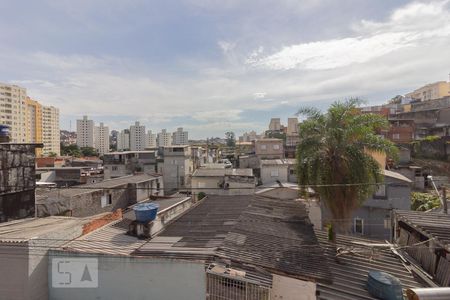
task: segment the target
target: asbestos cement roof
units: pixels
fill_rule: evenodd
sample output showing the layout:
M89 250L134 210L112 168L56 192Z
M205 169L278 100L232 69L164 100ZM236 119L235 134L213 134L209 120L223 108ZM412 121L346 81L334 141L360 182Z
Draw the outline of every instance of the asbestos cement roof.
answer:
M253 170L249 168L243 169L224 169L222 168L218 169L200 168L202 169L197 169L192 176L195 177L212 177L233 176L240 176L253 177Z
M399 173L387 170L383 170L384 177L385 176L393 178L410 183L412 183L412 181L403 175Z
M402 221L416 230L425 236L436 239L436 242L440 244L448 250L446 251L450 251L450 215L442 213L436 212L403 211L398 210L394 212L397 221Z
M324 252L320 247L315 235L304 204L297 201L274 199L258 196L254 196L249 205L240 216L238 224L232 228L217 252L220 257L242 263L249 264L263 268L273 273L302 279L326 282L330 282L331 274L327 264L323 263Z
M381 241L374 241L351 236L337 235L337 247L352 252L339 256L339 263L336 259L336 253L335 246L328 241L327 232L316 229L315 233L319 241L321 248L325 250L325 254L321 260L328 265L332 274L332 283L319 283L317 289L320 294L317 299L322 300L360 300L378 299L370 295L366 289L366 283L369 271L376 270L388 273L396 277L401 281L403 288L422 287L421 283L412 274L392 252L387 248L374 248L367 245L373 244L379 244Z
M295 165L296 163L296 159L270 159L266 160L261 160L261 165Z

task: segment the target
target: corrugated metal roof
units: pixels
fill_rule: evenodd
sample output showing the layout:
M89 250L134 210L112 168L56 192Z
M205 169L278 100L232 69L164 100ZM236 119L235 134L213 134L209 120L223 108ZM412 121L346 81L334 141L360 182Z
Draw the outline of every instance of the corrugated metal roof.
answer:
M227 176L240 176L253 177L253 170L249 168L245 169L211 169L207 168L205 169L197 169L192 176L193 177L221 177L226 175Z
M265 160L261 160L261 165L295 165L296 163L296 159L269 159Z
M324 254L317 241L304 204L296 201L273 199L255 196L248 207L241 215L238 223L229 233L217 252L219 256L243 263L250 264L264 268L276 274L328 282L331 280L331 272L323 261Z
M342 300L377 299L377 298L370 296L365 287L369 270L377 270L389 273L400 280L404 288L419 287L423 287L406 268L397 257L389 251L385 251L375 250L371 258L372 248L353 243L351 242L380 243L380 241L372 241L351 236L337 235L337 247L348 249L354 248L355 254L348 254L339 256L339 263L336 259L336 251L334 246L327 240L327 232L316 229L315 233L320 243L320 245L325 251L323 258L323 262L329 265L332 275L333 282L330 284L319 283L317 289L320 293L318 300Z
M383 174L388 177L394 178L400 180L410 183L412 183L412 181L403 175L399 173L387 170L383 170Z
M427 237L436 239L436 242L440 244L448 250L446 251L450 251L450 215L442 213L433 212L405 211L395 210L395 216L397 221L402 221L418 231Z

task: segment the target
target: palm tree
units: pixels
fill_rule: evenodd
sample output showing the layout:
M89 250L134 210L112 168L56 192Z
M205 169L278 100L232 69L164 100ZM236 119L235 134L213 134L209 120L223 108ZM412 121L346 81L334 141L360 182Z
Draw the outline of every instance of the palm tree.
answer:
M297 158L298 164L297 171L299 184L304 191L306 186L311 186L319 194L320 198L331 213L332 238L335 239L335 232L346 233L350 231L352 214L370 195L374 193L383 180L379 164L368 152L380 152L395 156L396 148L393 143L376 134L376 130L388 127L387 120L380 115L370 114L362 114L358 108L362 102L358 99L351 99L344 102L334 102L325 114L314 108L303 108L299 110L298 115L303 115L308 118L299 125L300 142L297 148Z

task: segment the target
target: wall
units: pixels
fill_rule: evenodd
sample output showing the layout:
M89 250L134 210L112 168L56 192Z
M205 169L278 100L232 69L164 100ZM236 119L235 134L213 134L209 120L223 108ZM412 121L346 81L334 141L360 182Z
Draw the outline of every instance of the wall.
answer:
M35 153L36 145L32 144L0 144L0 222L27 217L34 216L35 210L35 198L34 194L35 184Z
M164 158L163 169L162 175L163 173L164 188L166 193L179 189L183 189L190 186L189 175L192 174L192 167L190 163L190 158L183 156L167 156Z
M266 139L263 139L255 141L255 153L259 158L264 159L280 159L284 158L283 140L279 139L280 140ZM278 149L274 148L278 146Z
M1 268L0 275L0 298L5 299L18 299L16 300L26 299L26 287L28 284L28 247L27 243L0 243L0 264Z
M274 274L273 277L272 289L271 296L271 300L316 300L316 283L308 281L304 281Z
M95 257L98 259L98 288L53 288L50 282L49 289L50 299L63 299L67 300L76 299L90 300L139 299L148 299L169 300L178 299L193 300L206 299L206 282L204 262L197 262L166 259L155 259L144 257L118 256L90 256L82 254L52 251L51 258L58 258L62 257L66 258ZM51 282L52 261L50 258L48 268L48 275Z
M283 183L284 182L288 182L288 165L262 165L261 168L261 180L263 185L266 185L274 183L278 180ZM275 172L278 171L278 176L271 176L272 172Z
M215 177L209 176L211 177L192 177L192 181L191 184L192 188L192 192L198 194L199 192L203 192L207 195L250 195L254 193L255 189L255 183L254 178L246 180L237 176L219 176ZM226 189L219 187L219 183L228 183L228 189Z

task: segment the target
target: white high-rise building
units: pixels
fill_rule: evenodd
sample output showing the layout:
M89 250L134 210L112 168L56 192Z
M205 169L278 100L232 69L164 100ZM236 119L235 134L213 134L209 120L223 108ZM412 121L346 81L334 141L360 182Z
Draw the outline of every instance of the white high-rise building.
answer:
M298 135L298 118L296 117L291 117L289 118L288 119L287 134L290 135Z
M59 113L59 109L55 107L51 106L42 106L42 142L44 146L41 153L45 156L51 153L55 153L60 156L60 136Z
M175 145L188 145L188 133L187 131L183 131L183 128L181 127L176 129L178 130L174 132L172 136L173 137L172 144Z
M157 141L158 147L168 147L172 145L172 134L167 132L166 129L161 129L163 130L159 133L158 134Z
M149 130L147 134L147 143L146 148L156 148L157 146L157 135L151 132L153 131Z
M145 126L143 125L141 126L139 122L135 122L135 125L130 126L130 150L133 151L141 151L145 149L146 143L146 135Z
M94 147L94 122L93 120L89 120L87 116L83 116L83 119L79 120L77 120L77 143L78 147L82 148L87 147Z
M95 147L99 155L102 155L109 152L109 145L110 147L109 140L109 128L102 123L100 123L100 126L95 126L95 130L94 134L95 140Z
M120 151L129 150L130 148L130 131L127 129L123 129L119 134L117 140L117 150Z
M281 130L281 123L280 118L273 118L270 120L269 129L271 131L277 131Z
M27 98L26 89L18 86L0 83L0 124L6 125L10 126L10 141L14 143L27 143L27 127L26 122L27 118L26 101Z

